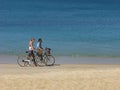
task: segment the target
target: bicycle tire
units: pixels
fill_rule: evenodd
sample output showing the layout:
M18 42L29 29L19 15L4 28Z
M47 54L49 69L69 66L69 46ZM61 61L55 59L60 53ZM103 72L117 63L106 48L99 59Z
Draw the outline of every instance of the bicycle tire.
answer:
M24 67L30 65L28 61L24 61L28 59L27 58L26 56L18 56L17 62L19 66Z
M54 65L55 61L55 58L51 55L47 55L47 57L46 55L44 59L45 61L47 66L51 66Z
M37 56L35 57L37 65L39 66L43 66L45 63L44 64L39 56Z

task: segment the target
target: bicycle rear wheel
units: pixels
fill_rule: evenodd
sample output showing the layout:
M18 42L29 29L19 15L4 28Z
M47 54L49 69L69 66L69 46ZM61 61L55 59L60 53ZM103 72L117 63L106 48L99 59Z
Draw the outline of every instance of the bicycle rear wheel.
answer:
M54 65L55 61L55 59L52 55L48 55L46 56L45 57L45 61L47 66L49 66Z
M28 60L26 56L18 56L17 62L19 66L24 67L25 66L29 66L30 64L30 60Z

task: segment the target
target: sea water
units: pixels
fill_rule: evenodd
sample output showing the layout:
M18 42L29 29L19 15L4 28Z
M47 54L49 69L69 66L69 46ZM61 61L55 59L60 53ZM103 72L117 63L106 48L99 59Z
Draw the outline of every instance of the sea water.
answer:
M120 2L116 0L108 0L104 1L104 0L99 1L91 0L65 0L67 1L61 0L3 0L5 1L0 1L0 54L12 54L17 55L25 53L26 50L28 50L28 44L30 39L34 37L35 41L34 45L36 48L36 44L39 37L43 39L43 43L42 44L43 48L48 47L52 49L52 53L57 56L70 56L74 57L85 56L85 57L90 56L96 57L96 56L100 57L104 56L111 57L119 57L120 55L120 8L119 4Z

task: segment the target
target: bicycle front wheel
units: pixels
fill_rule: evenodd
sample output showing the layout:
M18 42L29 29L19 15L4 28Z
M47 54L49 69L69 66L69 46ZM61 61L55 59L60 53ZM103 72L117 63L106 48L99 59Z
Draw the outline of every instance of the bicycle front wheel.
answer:
M42 66L46 63L42 62L45 60L41 60L41 57L37 56L36 57L36 61L37 65Z
M54 65L55 61L55 58L51 55L47 55L45 58L46 65L49 66Z
M19 66L24 67L24 66L28 66L30 61L29 59L28 61L26 56L18 56L17 62Z

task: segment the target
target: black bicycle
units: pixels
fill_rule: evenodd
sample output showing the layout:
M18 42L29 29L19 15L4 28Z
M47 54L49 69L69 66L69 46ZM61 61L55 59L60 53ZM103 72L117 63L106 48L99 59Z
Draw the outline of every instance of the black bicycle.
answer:
M37 66L42 66L43 65L50 66L54 65L55 61L55 59L53 55L51 53L51 49L49 48L45 48L44 52L41 59L41 56L35 51L34 50L35 60L36 64L37 62ZM18 56L17 62L19 66L23 67L28 66L34 66L34 61L33 57L29 54L29 51L27 51L25 55L22 55Z

